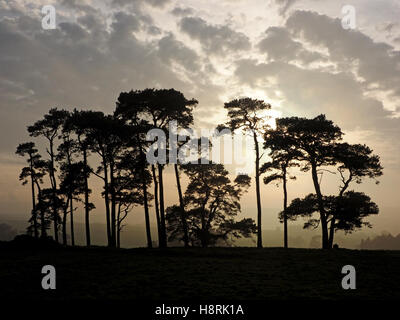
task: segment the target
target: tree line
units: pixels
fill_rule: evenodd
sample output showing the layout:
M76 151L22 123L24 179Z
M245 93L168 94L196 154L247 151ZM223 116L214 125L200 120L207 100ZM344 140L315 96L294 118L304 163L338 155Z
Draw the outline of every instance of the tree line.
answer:
M194 246L205 247L232 243L236 238L257 236L257 247L262 247L262 237L261 176L265 184L282 182L283 196L283 209L278 218L284 225L284 247L288 247L288 232L287 223L300 217L307 219L304 228L316 228L321 225L323 248L331 248L336 230L350 231L369 225L364 218L379 211L377 206L366 194L349 189L352 182L359 184L365 178L376 179L383 174L380 159L365 145L344 143L342 130L322 114L312 119L293 117L276 119L276 126L272 127L265 122L270 105L261 100L246 98L232 100L224 104L229 119L225 124L217 125L217 129L229 128L232 134L240 130L250 133L253 140L256 158L254 179L256 187L257 222L250 218L236 219L241 210L240 200L251 184L251 177L242 174L232 179L223 164L213 163L201 164L173 163L178 197L178 204L165 208L163 173L167 164L147 162L146 155L151 143L145 139L150 129L161 129L168 135L168 124L174 120L179 128L188 128L193 125L193 110L198 104L198 100L186 98L181 92L172 89L146 89L120 93L113 114L108 115L98 111L75 109L71 112L63 109L52 108L42 119L27 127L29 135L45 143L45 158L38 150L34 142L26 142L18 145L16 153L26 158L28 165L21 170L20 181L31 186L32 208L27 232L34 237L48 238L51 229L55 241L67 245L68 233L71 245L75 245L74 218L78 202L84 205L86 246L91 246L90 217L95 207L91 200L92 192L90 185L91 179L99 179L103 186L101 194L104 201L107 241L109 247L119 247L124 221L133 208L139 206L143 208L147 245L150 249L153 244L150 226L150 211L153 207L156 219L158 244L160 248L166 248L169 241L180 241L185 247ZM291 170L294 166L310 173L315 192L301 199L296 197L288 206L288 181L293 178ZM321 189L322 173L336 171L340 179L338 195L323 195ZM181 177L184 173L189 181L186 190L182 190ZM263 153L267 153L270 160L262 164ZM162 146L168 150L173 147L168 145Z

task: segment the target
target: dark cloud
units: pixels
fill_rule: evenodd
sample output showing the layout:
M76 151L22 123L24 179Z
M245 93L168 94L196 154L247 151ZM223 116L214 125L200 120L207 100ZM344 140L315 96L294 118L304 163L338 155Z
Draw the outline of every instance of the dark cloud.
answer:
M199 71L199 57L195 51L187 47L181 42L176 39L172 33L160 39L158 43L159 50L158 52L161 60L167 63L176 62L185 67L188 71L193 72Z
M117 6L132 6L139 5L148 4L154 7L163 7L167 4L171 2L171 0L112 0L112 5ZM69 0L65 0L67 1Z
M92 12L80 14L76 22L60 22L55 30L41 30L40 17L33 16L27 11L12 19L0 18L0 42L2 46L0 58L0 116L2 120L0 134L3 138L0 143L0 153L14 154L15 145L27 139L26 126L38 119L51 107L68 108L92 108L110 112L114 109L115 100L121 90L139 89L147 87L172 87L194 96L198 87L192 82L191 77L184 79L181 74L176 74L171 62L182 64L194 80L194 74L199 70L196 53L171 36L165 37L159 41L142 41L137 38L136 33L148 30L150 21L145 19L145 14L120 11L114 12L109 26L96 19ZM207 75L202 73L201 78L207 79ZM200 84L198 90L203 91Z
M194 14L195 12L193 8L187 7L181 7L177 6L170 12L175 16L182 17L186 16L190 16Z
M225 25L213 25L198 17L185 17L180 22L180 29L194 39L198 40L201 43L204 50L209 53L220 54L227 52L233 53L239 51L247 50L251 48L251 44L249 38L243 33L234 31L229 27Z
M267 53L269 58L278 61L283 61L287 62L289 61L298 60L306 64L319 60L323 60L325 58L317 52L313 52L306 50L301 42L296 41L292 39L291 35L286 28L280 27L269 27L266 32L266 36L259 42L258 47L261 51Z
M124 13L126 12L118 11L114 16L114 21L111 25L112 30L113 28L113 33L119 37L123 38L131 36L133 32L138 31L139 31L141 24L140 19L135 15Z

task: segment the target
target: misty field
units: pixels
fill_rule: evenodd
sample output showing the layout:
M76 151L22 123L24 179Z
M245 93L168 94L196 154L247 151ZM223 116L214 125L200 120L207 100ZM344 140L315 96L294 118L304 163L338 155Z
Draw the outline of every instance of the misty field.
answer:
M340 249L327 251L317 250L269 248L262 249L250 248L219 248L197 249L171 248L166 250L152 249L116 249L75 247L77 248L29 249L0 248L0 298L59 299L122 299L193 302L206 301L239 301L295 299L375 299L400 299L400 251L361 251ZM57 290L42 290L41 285L41 267L48 264L56 266ZM343 290L341 286L342 275L341 270L343 265L354 265L357 272L357 290Z

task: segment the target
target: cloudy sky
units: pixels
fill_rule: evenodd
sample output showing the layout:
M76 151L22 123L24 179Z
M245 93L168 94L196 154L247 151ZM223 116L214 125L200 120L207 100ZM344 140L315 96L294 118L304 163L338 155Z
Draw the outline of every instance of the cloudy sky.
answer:
M355 188L369 193L381 208L381 215L371 220L377 229L400 233L400 202L399 198L400 162L400 2L396 0L356 0L352 1L322 0L105 0L46 0L42 1L0 0L0 217L26 217L30 209L29 189L21 186L17 178L24 161L14 155L16 144L27 140L26 126L37 120L52 107L67 108L90 108L112 113L118 92L149 87L174 88L183 92L186 97L199 99L199 105L194 113L197 128L211 128L225 119L223 102L242 96L260 98L271 103L276 115L289 116L295 115L311 117L324 113L345 130L347 142L366 143L381 157L385 172L378 186L371 182ZM280 190L271 185L262 189L265 227L278 226L275 209L281 206ZM41 7L50 4L56 8L56 30L43 30ZM313 191L307 174L291 185L290 196L295 197ZM342 7L349 4L355 8L356 28L351 30L342 27ZM243 200L243 210L246 215L255 217L254 197L251 189ZM338 183L332 182L323 186L326 192L337 193ZM103 220L101 203L94 219ZM167 193L169 203L177 202L176 195ZM131 221L140 223L142 214L138 212Z

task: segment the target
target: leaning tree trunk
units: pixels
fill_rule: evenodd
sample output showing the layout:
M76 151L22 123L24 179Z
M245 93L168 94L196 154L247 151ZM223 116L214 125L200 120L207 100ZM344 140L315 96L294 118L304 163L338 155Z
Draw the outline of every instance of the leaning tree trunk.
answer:
M335 236L336 220L334 215L331 219L330 227L329 232L329 241L328 245L330 249L331 248L333 247L334 234ZM350 174L350 176L347 181L344 182L344 185L339 194L339 198L342 198L344 193L347 189L349 187L350 183L352 180L352 174Z
M263 247L262 238L262 211L261 206L260 185L260 164L259 147L256 133L254 132L253 136L254 140L256 156L255 167L255 175L256 189L257 211L257 245L258 249Z
M181 221L183 229L184 234L183 238L185 247L189 247L188 228L186 217L186 215L183 198L180 180L178 165L174 164L175 173L177 184L178 193L180 206L181 217Z
M159 242L161 248L167 248L166 229L165 217L164 200L163 177L163 168L161 164L158 164L159 187L160 195L160 200L159 198L160 204L160 224L161 228L160 232L161 238Z
M318 176L317 172L316 165L315 163L311 163L312 169L312 177L315 190L317 195L318 205L320 213L320 218L322 230L322 248L325 249L329 249L328 234L328 229L326 216L323 201L322 195L320 187L318 180Z
M287 216L287 204L288 200L287 193L287 178L286 169L284 169L283 172L283 182L284 200L284 209L283 213L284 219L283 224L284 222L284 248L288 248L288 235Z
M155 170L155 166L153 164L152 167L152 171L154 187L154 197L156 216L157 225L158 237L159 246L160 248L161 230L160 217L159 210L158 191L158 183Z

